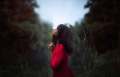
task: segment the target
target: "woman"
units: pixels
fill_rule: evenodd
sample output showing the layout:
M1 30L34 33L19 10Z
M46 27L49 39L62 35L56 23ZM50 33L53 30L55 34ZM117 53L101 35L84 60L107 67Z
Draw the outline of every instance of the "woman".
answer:
M53 71L53 77L73 77L73 74L71 70L68 65L68 60L70 55L72 51L72 47L70 43L71 41L71 32L69 28L65 25L64 24L60 24L57 28L57 29L52 32L53 39L51 44L48 46L52 47L52 54L51 58L50 65Z

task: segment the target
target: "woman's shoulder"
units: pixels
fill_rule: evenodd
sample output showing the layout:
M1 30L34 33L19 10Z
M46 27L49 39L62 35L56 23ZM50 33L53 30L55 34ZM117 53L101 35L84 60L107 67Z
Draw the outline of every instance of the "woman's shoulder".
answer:
M58 43L57 45L56 43L56 48L59 48L64 49L64 45L60 43Z
M59 52L64 51L64 45L60 43L56 44L56 45L53 51L57 51L55 52L61 51Z

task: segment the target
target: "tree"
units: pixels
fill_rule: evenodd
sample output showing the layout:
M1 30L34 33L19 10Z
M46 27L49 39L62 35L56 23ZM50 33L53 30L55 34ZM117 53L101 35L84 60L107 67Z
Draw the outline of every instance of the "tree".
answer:
M86 7L90 8L90 12L87 14L86 15L86 21L87 19L88 23L92 23L93 24L91 28L92 32L92 37L93 37L92 39L94 40L94 44L99 53L103 53L110 50L117 48L118 44L118 40L119 26L120 18L119 20L120 16L119 13L120 13L119 9L120 5L119 7L120 2L117 0L109 0L111 1L107 0L88 0L88 2L86 6Z
M120 34L119 30L120 14L119 16L120 10L119 12L120 2L117 0L88 0L88 2L86 6L86 8L88 8L91 10L86 14L85 19L85 20L88 24L87 27L89 31L89 36L87 37L90 44L94 45L94 46L96 50L98 55L96 57L93 62L93 67L88 71L83 72L87 75L84 75L83 73L83 77L114 77L118 77L120 76L119 72L120 68L120 61L119 63L120 58L119 55L120 57L119 49L120 51L119 45L120 47L119 41L120 43L119 32ZM94 54L93 56L95 56Z
M49 36L49 32L51 29L52 28L48 26L51 25L44 22L42 22L38 17L34 10L34 9L37 5L35 0L1 0L0 3L0 42L0 57L1 55L0 62L0 76L3 77L28 77L26 76L33 77L37 77L41 76L43 77L48 76L47 72L48 64L47 66L48 61L48 57L47 59L48 53L47 44L50 38Z
M73 30L74 34L72 35L74 35L73 46L74 50L72 54L72 59L71 57L72 61L71 59L71 65L75 73L76 77L86 77L88 76L87 72L91 71L93 69L94 65L94 61L96 57L96 50L90 45L88 40L89 40L88 38L90 34L88 33L90 32L88 26L89 24L84 20L82 20L82 22L79 21L75 23L74 27L73 25Z

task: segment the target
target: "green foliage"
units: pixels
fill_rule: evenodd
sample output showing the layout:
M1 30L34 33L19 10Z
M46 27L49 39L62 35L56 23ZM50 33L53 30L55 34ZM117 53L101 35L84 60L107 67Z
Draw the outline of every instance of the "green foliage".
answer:
M74 51L71 58L71 65L76 77L85 77L86 74L84 73L86 73L92 69L93 69L94 60L95 60L97 54L95 50L92 46L90 46L87 38L88 34L87 26L88 24L84 21L80 22L76 22L76 23L73 29L74 35L73 33L74 37L73 43L74 47Z
M50 40L50 34L49 34L51 31L51 24L50 24L46 22L39 22L41 23L37 22L34 22L34 23L30 21L26 21L21 23L18 25L22 28L27 31L30 31L31 33L32 42L31 43L32 53L30 67L23 72L24 73L24 72L28 72L26 73L25 74L28 74L29 77L30 71L31 73L32 71L31 76L35 77L34 76L40 77L39 76L47 77L48 75L49 66L48 68L49 60L49 53L50 55L47 45ZM27 66L29 66L28 64ZM23 73L23 75L24 77L24 75Z
M51 75L52 74L51 70L49 66L50 52L48 49L47 45L48 43L51 39L50 33L52 29L52 24L48 22L45 22L38 18L38 16L34 11L34 7L38 7L35 0L1 0L0 3L0 56L0 77L47 77ZM73 34L73 41L72 45L73 47L73 51L70 63L76 77L120 77L120 51L119 53L120 47L120 30L119 32L120 14L119 16L120 10L119 11L120 2L117 0L88 0L87 6L85 7L90 9L89 14L88 12L82 22L76 22L76 24L75 25L71 27Z
M49 53L47 45L49 40L50 40L50 34L49 34L52 28L51 29L51 24L46 22L42 22L40 18L39 20L38 17L34 10L35 4L36 6L35 0L13 0L11 1L7 0L4 0L0 1L0 6L2 7L0 10L0 43L0 57L1 55L0 62L0 77L40 77L40 76L44 77L48 77L48 61Z
M80 39L79 47L79 52L78 54L76 50L76 55L74 52L73 63L72 61L74 67L73 68L77 77L118 77L120 76L119 72L120 68L120 51L119 53L120 47L119 49L120 44L118 44L120 41L119 34L120 36L119 27L119 22L120 18L118 13L120 13L119 9L118 11L120 5L119 4L120 2L117 0L88 0L88 4L86 5L90 10L88 14L87 13L84 20L85 21L81 23L77 22L75 28L76 26L76 35L77 33ZM80 55L81 53L82 57ZM78 57L76 56L79 55ZM84 36L84 40L83 38ZM76 61L77 60L79 61Z

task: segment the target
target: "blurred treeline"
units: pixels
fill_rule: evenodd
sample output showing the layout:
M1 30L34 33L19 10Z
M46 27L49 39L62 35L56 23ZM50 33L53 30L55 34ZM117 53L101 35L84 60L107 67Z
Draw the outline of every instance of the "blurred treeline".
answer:
M52 27L51 23L43 21L39 18L37 14L34 10L35 7L38 7L35 0L0 0L0 77L48 77L48 60L49 54L47 45L50 40L50 34L49 34L52 28Z
M48 22L44 21L40 18L38 16L34 9L35 8L39 7L36 2L36 0L1 0L0 3L0 77L50 77L51 75L51 71L49 66L50 52L50 51L47 46L48 42L51 40L50 33L52 29L52 24ZM74 26L70 26L73 32L74 37L73 42L73 52L70 63L73 70L75 74L75 77L120 77L120 30L120 22L120 1L118 0L88 0L88 1L85 6L85 8L89 8L89 11L85 16L82 21L77 21Z
M73 58L72 65L75 72L76 77L120 77L120 1L118 0L88 0L85 6L85 8L89 8L89 12L85 15L83 20L81 21L83 22L76 22L75 27L75 32L77 35L75 44L76 46L75 51L73 55Z

